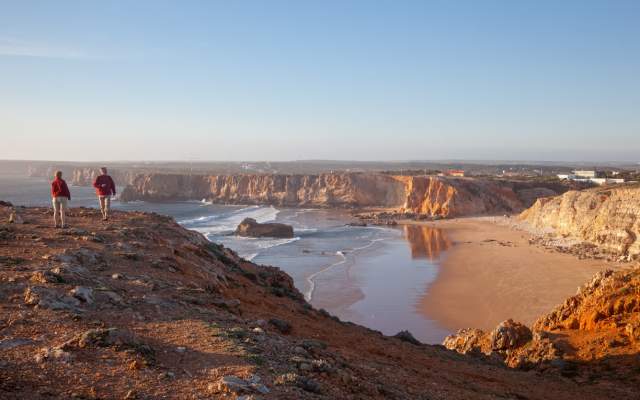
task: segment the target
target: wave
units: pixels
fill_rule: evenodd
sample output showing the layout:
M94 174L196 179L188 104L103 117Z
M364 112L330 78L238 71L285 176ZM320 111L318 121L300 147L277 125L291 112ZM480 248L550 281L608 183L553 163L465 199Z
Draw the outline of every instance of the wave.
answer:
M250 261L257 256L263 251L271 248L284 245L298 241L301 237L293 237L295 238L279 239L274 239L252 238L243 238L239 240L255 241L255 247L249 250L245 250L244 252L239 254L242 257L249 261Z
M220 234L234 231L239 223L246 218L252 218L261 223L274 221L280 211L272 206L268 207L254 206L251 206L225 213L217 214L179 221L180 224L206 235Z
M316 228L298 228L294 227L294 229L296 232L313 233L318 232L318 229Z

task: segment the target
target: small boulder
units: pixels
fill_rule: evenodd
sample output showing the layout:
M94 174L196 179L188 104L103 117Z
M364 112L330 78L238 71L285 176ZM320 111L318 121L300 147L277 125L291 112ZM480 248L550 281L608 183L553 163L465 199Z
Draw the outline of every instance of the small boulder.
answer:
M454 334L448 336L444 339L443 344L447 349L456 351L463 354L473 353L481 351L483 339L485 336L485 332L478 329L470 329L466 328L459 330Z
M491 332L491 349L497 351L502 351L509 350L520 347L532 339L532 332L528 327L511 319L509 319L499 324L497 328Z
M60 348L56 347L48 348L42 349L37 355L36 353L35 359L36 363L42 363L48 360L64 362L69 362L72 358L71 354Z
M69 292L75 298L79 300L84 303L91 304L94 302L93 294L93 290L90 288L85 287L81 286L77 286Z
M275 319L275 318L269 320L269 324L273 325L277 330L283 334L287 334L291 332L292 328L290 324L286 321L279 319Z
M396 338L402 341L410 343L416 345L421 345L422 343L415 338L409 331L405 330L401 331L395 335L393 336Z
M319 340L313 339L306 339L302 341L302 346L305 350L310 351L312 351L323 350L327 348L327 344L324 342Z
M78 300L72 297L59 295L56 291L43 287L27 287L24 293L24 304L52 310L69 310L74 311L79 304Z

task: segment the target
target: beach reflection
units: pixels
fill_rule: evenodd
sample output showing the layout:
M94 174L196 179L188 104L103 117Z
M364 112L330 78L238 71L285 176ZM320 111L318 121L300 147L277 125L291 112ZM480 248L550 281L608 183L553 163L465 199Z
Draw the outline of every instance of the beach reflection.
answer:
M404 225L404 236L410 246L412 259L427 259L431 261L437 260L442 252L451 247L452 243L443 230L423 225Z

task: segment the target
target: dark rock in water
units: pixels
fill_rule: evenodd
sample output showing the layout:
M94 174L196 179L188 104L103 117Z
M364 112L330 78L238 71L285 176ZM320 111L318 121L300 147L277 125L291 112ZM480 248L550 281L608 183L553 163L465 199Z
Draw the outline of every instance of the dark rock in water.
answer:
M266 223L260 224L255 219L249 218L245 218L238 226L235 232L236 235L248 237L264 237L287 238L293 238L294 234L293 228L289 225L278 223Z
M417 340L410 332L405 330L406 331L401 331L395 335L394 336L394 337L406 342L416 345L421 345L422 343Z
M356 222L351 222L346 224L346 226L361 227L366 227L367 225L368 224L364 221L354 221Z

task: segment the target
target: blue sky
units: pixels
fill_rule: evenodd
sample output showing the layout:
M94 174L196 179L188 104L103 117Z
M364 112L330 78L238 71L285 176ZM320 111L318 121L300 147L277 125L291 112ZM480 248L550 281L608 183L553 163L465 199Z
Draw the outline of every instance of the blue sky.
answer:
M117 160L265 160L322 159L389 160L457 159L639 161L640 153L640 1L220 1L104 1L0 1L0 139L0 159Z

